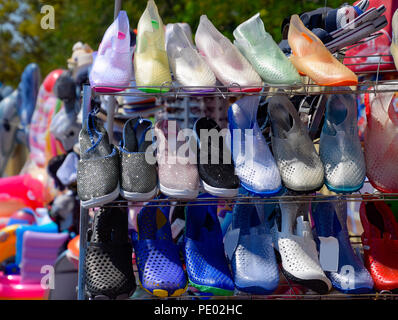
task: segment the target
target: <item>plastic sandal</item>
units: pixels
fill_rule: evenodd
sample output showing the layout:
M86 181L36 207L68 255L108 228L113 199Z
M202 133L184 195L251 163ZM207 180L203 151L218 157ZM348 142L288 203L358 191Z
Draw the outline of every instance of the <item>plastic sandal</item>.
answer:
M325 168L325 185L332 191L339 193L355 192L362 188L365 179L366 171L364 156L358 133L356 102L354 94L337 94L328 96L326 108L325 119L320 138L320 156Z
M397 9L394 14L392 21L392 41L390 49L390 51L394 59L395 64L397 71L398 69L398 9Z
M314 234L319 251L320 249L320 241L318 237L333 237L337 239L339 248L338 261L338 266L336 271L324 271L332 283L333 287L342 292L348 294L362 294L372 292L374 284L372 278L359 257L355 254L350 242L347 226L347 203L343 201L337 203L329 202L323 202L312 205L312 217L315 225Z
M323 186L324 176L324 170L323 165L317 153L314 145L308 134L308 130L301 121L295 108L289 99L285 96L274 96L269 101L268 108L268 112L271 122L272 134L271 138L273 151L284 185L288 188L295 191L308 192L318 190Z
M170 72L168 59L165 46L165 41L164 26L156 5L153 0L148 0L146 8L141 17L138 23L137 32L137 45L134 54L134 63L135 77L137 86L148 86L148 88L140 88L141 91L148 92L167 92L172 81ZM157 86L165 86L161 88L149 88Z
M231 42L230 40L220 33L205 15L201 15L200 22L195 37L195 41L199 52L203 55L205 60L213 71L219 81L226 86L236 86L236 88L229 88L230 91L244 91L257 92L262 89L262 82L260 77L246 59L240 52ZM241 87L248 86L252 88L241 88Z
M234 291L234 285L225 254L221 227L217 215L217 205L199 206L190 206L189 203L186 208L185 252L186 267L190 285L202 292L225 296L233 295ZM202 194L201 197L209 197L209 194Z
M370 93L374 88L370 88L368 93L365 94L365 101L367 120L367 124L364 135L364 139L366 170L367 176L372 185L377 189L386 193L398 193L398 113L395 106L397 102L397 98L394 92L384 93ZM392 86L386 86L380 85L375 89L380 90L386 89L391 90Z
M293 53L293 55L289 58L298 71L306 75L319 85L324 86L349 86L358 84L357 76L345 66L336 59L332 55L317 36L305 27L298 15L292 15L290 23L288 41Z
M234 44L248 60L266 83L273 84L279 84L292 85L301 84L301 79L297 71L290 61L283 53L275 42L270 34L266 32L264 25L259 13L257 14L237 27L233 32L235 39Z
M182 295L187 290L187 281L180 258L178 247L173 242L169 216L170 207L166 206L165 207L159 206L159 202L155 202L150 206L144 207L139 213L137 217L137 226L136 239L133 237L133 242L141 287L150 294L161 297L176 296Z

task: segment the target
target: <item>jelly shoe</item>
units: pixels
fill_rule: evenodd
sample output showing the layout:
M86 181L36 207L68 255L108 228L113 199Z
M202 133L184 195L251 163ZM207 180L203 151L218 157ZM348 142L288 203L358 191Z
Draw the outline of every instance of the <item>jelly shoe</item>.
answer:
M275 249L279 254L282 264L282 271L286 278L299 284L309 288L321 294L329 292L331 288L331 282L324 273L320 265L318 253L311 229L310 223L303 218L308 214L309 203L298 204L294 203L284 203L280 202L280 214L275 219L275 223L272 229L273 240Z
M300 77L296 69L274 41L272 37L265 29L259 13L248 20L241 24L234 30L233 34L235 38L234 44L238 48L251 64L265 82L269 84L295 85L301 83Z
M132 52L130 48L130 31L129 22L126 11L121 10L116 19L106 31L104 35L95 58L91 71L89 75L90 83L94 90L100 92L115 92L122 91L128 86L132 76Z
M333 287L342 292L348 294L368 293L372 291L374 284L372 278L359 257L355 254L350 242L347 226L347 206L346 202L342 201L337 203L333 202L323 202L312 205L312 216L315 226L314 230L316 242L320 250L320 237L326 238L331 237L335 238L338 242L338 261L336 264L337 267L335 271L330 271L324 270L329 279L331 280Z
M167 92L172 81L170 72L168 59L165 44L164 26L155 3L153 0L148 0L146 8L138 23L137 32L137 45L134 54L134 66L136 85L140 87L139 89L146 92Z
M252 294L270 294L277 288L279 281L279 272L272 241L270 230L267 224L261 222L255 205L238 204L233 207L232 232L238 229L239 235L237 243L232 255L231 262L232 271L236 288L240 291Z
M125 199L133 201L147 201L153 198L157 192L157 172L154 159L153 163L148 162L147 158L147 152L153 151L148 149L152 142L152 124L150 120L139 118L133 118L126 122L123 129L123 134L122 145L119 149L120 153L119 163L120 167L120 193ZM147 137L147 133L150 133L150 137Z
M216 83L216 78L213 72L204 60L199 54L183 30L178 24L174 24L172 27L167 44L167 52L171 68L176 79L182 86L186 86L185 90L190 91L214 91L214 87ZM201 88L188 88L197 86Z
M273 151L283 181L286 187L295 191L308 192L320 189L322 187L324 178L324 170L323 165L308 134L308 130L301 121L297 111L289 99L285 96L275 96L270 99L268 106L268 112L271 122L272 134L271 138Z
M380 291L385 290L394 291L398 291L398 225L392 212L388 205L384 202L374 201L373 202L370 197L369 201L362 201L360 208L360 218L364 231L362 235L362 243L364 250L364 262L372 277L375 285L375 289Z
M317 36L307 29L297 15L292 15L289 28L288 41L293 53L290 59L291 61L298 71L308 76L317 84L323 86L346 86L357 85L358 81L357 76L350 70L336 59L332 55Z
M217 205L197 206L187 204L186 209L185 250L185 258L187 271L190 285L202 292L225 296L233 295L234 291L234 285L232 277L225 254L221 227L217 215ZM209 197L209 194L204 194L199 197Z
M184 149L184 141L177 141L177 137L179 132L176 121L159 120L155 125L154 131L158 146L156 156L158 165L159 187L161 192L165 195L181 199L193 199L197 197L199 193L199 178L198 169L196 163L196 152L189 152L189 155L181 154L181 150Z
M155 202L142 208L137 217L137 230L136 234L133 238L133 242L139 277L140 284L144 290L153 295L161 297L178 296L184 293L187 288L187 279L182 267L178 247L173 242L169 216L170 207Z
M394 92L380 93L374 94L369 92L365 96L365 101L367 120L367 124L364 135L364 151L366 166L366 174L373 187L385 193L398 193L398 118L397 106L398 99ZM394 88L398 88L398 83L397 86L385 85L380 85L375 89L386 90L390 90Z
M195 122L193 130L197 140L199 148L198 157L198 170L200 179L205 190L209 193L215 196L228 197L232 197L238 195L239 179L235 174L235 169L232 163L231 154L227 147L227 146L222 137L222 130L214 120L205 117L199 119ZM211 136L216 133L215 137Z
M219 81L226 86L228 86L230 91L254 91L259 92L262 88L262 82L260 77L246 59L240 52L231 42L230 40L220 33L205 15L201 15L200 22L195 37L196 45L199 51L204 57L205 60L213 71Z
M86 208L97 207L101 206L116 199L119 195L119 156L118 151L114 146L109 143L108 134L100 122L100 120L90 113L79 135L80 151L80 159L78 164L77 179L77 190L81 203L82 207Z
M132 249L131 242L128 236L128 216L126 210L119 208L100 208L95 214L92 228L88 232L88 241L84 265L86 277L86 287L89 297L93 299L100 299L106 297L110 299L116 299L127 298L131 296L135 290L136 286L132 263Z
M394 59L395 64L397 71L398 69L398 8L393 15L392 24L392 41L390 49L390 51Z
M332 191L339 193L354 192L359 190L363 185L366 173L365 161L358 133L357 116L356 103L355 95L347 94L337 94L329 96L327 101L325 119L320 138L320 154L325 170L325 185Z
M256 120L259 101L259 97L253 96L247 96L233 103L228 110L228 116L229 128L231 132L232 142L231 151L235 167L235 171L240 180L243 187L249 191L258 194L268 195L275 194L282 188L281 179L277 165Z

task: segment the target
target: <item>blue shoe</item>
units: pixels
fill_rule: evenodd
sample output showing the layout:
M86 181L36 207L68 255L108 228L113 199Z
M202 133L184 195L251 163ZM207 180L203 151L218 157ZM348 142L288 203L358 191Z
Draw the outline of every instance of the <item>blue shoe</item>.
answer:
M133 242L136 258L140 284L144 290L153 295L161 297L178 296L184 293L187 288L187 281L186 276L182 267L182 263L180 259L178 247L173 242L169 217L170 206L161 207L157 201L156 203L148 203L154 206L146 206L140 211L137 217L137 232L133 238Z
M323 202L313 205L312 212L312 217L315 224L314 235L319 251L320 242L318 237L333 237L338 240L339 248L339 259L337 272L324 271L332 283L333 287L342 292L348 294L356 294L372 292L374 284L371 276L358 256L354 252L350 243L348 231L346 223L347 217L347 205L344 201L335 204L331 202Z
M229 107L228 112L228 119L232 140L232 144L231 148L233 161L235 165L235 171L241 182L241 185L247 190L253 193L263 195L273 195L280 191L282 187L280 174L275 160L271 152L259 127L257 120L257 113L259 102L259 96L247 96L239 100Z
M31 63L26 66L22 74L18 89L18 112L24 133L22 143L27 143L29 134L29 126L36 106L36 102L38 94L41 78L40 70L37 64Z
M279 281L279 272L275 254L273 247L273 242L269 226L265 223L261 222L255 205L243 205L239 204L234 206L232 226L232 230L239 228L239 237L237 245L232 255L231 263L232 271L236 288L240 291L252 294L270 294L277 288Z
M203 292L224 296L233 295L234 291L234 285L225 254L221 227L217 215L217 205L199 206L191 206L188 204L186 208L185 252L186 267L190 284L192 286ZM209 194L204 194L199 197L209 197Z

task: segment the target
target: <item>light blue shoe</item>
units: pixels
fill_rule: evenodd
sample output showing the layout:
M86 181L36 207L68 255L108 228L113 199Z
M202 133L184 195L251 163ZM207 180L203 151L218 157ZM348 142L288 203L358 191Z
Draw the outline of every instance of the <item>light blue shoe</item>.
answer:
M277 193L282 187L280 174L275 160L271 152L259 127L257 120L257 113L259 101L259 96L247 96L233 103L228 110L228 118L232 144L231 148L232 156L235 166L235 173L239 178L243 187L247 190L256 194L265 195L272 195Z
M353 94L338 94L334 95L330 95L328 99L326 108L325 119L320 138L320 157L325 169L325 185L332 191L338 193L349 193L357 191L362 188L366 173L366 169L364 157L358 133L356 100Z
M270 233L270 229L267 223L263 223L257 212L256 206L251 204L247 205L234 205L232 226L232 230L239 229L239 236L237 245L232 255L231 264L235 285L238 290L244 292L252 294L270 294L277 288L279 281L279 272L273 245L272 237Z
M323 202L312 205L312 217L315 224L314 235L319 251L320 241L318 237L333 237L337 239L339 247L338 267L337 272L324 271L332 283L333 287L344 293L350 294L371 293L374 285L374 284L371 276L358 256L354 252L349 239L349 235L346 223L347 217L347 203L342 201L335 204L331 202Z

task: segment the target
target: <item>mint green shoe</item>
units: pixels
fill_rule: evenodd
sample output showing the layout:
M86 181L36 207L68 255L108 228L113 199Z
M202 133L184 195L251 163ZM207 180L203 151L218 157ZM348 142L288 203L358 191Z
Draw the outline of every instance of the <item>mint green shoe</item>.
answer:
M236 40L234 42L235 45L252 65L257 72L265 82L269 84L290 85L301 84L301 79L296 69L275 42L270 34L266 32L264 25L258 12L256 15L241 24L234 30L233 34Z

